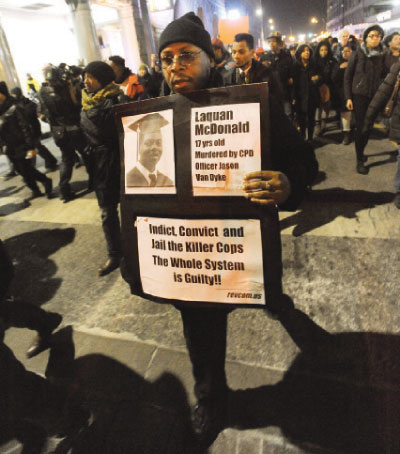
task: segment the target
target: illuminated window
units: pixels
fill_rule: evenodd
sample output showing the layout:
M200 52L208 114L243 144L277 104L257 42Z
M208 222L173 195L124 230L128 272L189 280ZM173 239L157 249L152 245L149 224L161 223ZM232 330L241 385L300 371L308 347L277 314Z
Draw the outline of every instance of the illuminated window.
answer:
M150 8L150 10L154 12L168 9L173 8L173 4L172 0L150 0L149 4Z

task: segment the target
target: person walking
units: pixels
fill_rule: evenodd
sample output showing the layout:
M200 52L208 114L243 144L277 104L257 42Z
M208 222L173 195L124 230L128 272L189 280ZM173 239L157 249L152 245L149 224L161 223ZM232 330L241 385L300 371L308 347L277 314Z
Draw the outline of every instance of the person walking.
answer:
M313 139L315 124L315 115L317 107L320 105L320 96L318 87L321 83L322 77L312 57L312 49L306 44L301 44L296 51L296 61L293 68L293 83L294 99L297 122L300 128L301 135L306 139L306 130L308 135L307 138L309 142Z
M383 29L378 25L370 25L364 32L363 37L363 41L358 49L351 54L344 76L344 90L346 102L346 106L349 111L354 111L355 117L355 139L356 165L356 171L360 174L367 175L370 169L364 165L368 158L364 156L364 150L369 138L369 131L363 131L364 121L368 107L380 84L385 74L385 69L384 65L385 53L381 42L384 35Z
M16 104L16 102L9 92L6 83L2 81L0 83L0 140L6 145L6 153L17 171L22 177L25 183L32 190L32 199L43 195L37 184L38 181L44 186L46 197L52 198L52 180L35 168L31 162L31 158L36 155L35 144L35 140L30 126L21 107Z
M364 125L364 131L368 131L372 129L374 121L378 114L382 111L389 100L392 94L397 81L400 76L400 60L392 65L390 71L378 89L375 95L369 105L366 113ZM393 203L400 210L400 101L398 93L394 101L392 113L389 124L389 139L396 142L398 150L396 172L395 170L394 185L395 195Z
M87 146L84 152L90 162L91 178L101 212L102 226L107 246L108 259L98 270L99 276L104 276L119 267L121 256L120 224L118 212L120 185L120 165L118 135L114 121L113 106L127 99L118 85L113 82L115 76L111 67L106 63L99 61L95 61L88 64L84 70L84 82L85 88L82 93L82 109L80 123L81 128L87 139Z

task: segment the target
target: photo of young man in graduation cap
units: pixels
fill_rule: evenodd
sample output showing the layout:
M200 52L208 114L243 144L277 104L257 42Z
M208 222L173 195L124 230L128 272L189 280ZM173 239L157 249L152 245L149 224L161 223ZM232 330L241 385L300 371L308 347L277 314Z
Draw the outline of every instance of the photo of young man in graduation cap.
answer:
M174 183L170 178L158 169L158 165L163 153L163 142L161 129L170 123L159 113L151 113L143 116L129 125L128 128L136 132L138 137L137 142L138 157L135 166L126 174L126 187L173 187Z

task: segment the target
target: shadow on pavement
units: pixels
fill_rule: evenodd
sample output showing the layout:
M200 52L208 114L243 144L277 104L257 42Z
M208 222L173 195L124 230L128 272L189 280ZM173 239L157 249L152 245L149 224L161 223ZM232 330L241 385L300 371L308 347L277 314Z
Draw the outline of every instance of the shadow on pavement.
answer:
M0 206L0 217L4 217L8 215L12 214L25 209L29 207L31 205L29 201L25 199L21 202L15 203L11 203L4 205Z
M49 257L54 253L65 246L73 242L75 235L75 228L66 228L64 229L42 229L23 233L7 239L4 243L15 267L15 275L9 292L14 296L36 305L41 305L49 301L55 294L61 284L62 279L58 277L54 277L57 271L57 264Z
M400 452L400 336L366 332L329 334L317 325L305 314L294 309L281 318L281 322L301 351L294 361L281 382L273 386L262 386L258 388L231 392L231 425L241 429L251 429L277 425L286 438L309 453L321 453L376 454Z
M347 190L339 187L326 189L315 189L309 194L306 202L302 204L301 211L290 216L284 219L280 222L281 230L294 226L293 235L299 236L329 223L340 216L350 219L357 218L357 211L373 208L377 206L389 203L393 201L394 194L390 192L374 192L362 190ZM321 205L316 205L321 201Z
M20 187L14 186L10 186L0 190L0 197L5 197L13 195L19 192L23 189L23 186L18 186Z
M199 454L208 452L196 447L190 431L190 412L185 390L181 382L173 374L164 374L152 384L118 361L101 354L91 354L74 359L74 347L71 327L66 327L54 335L45 379L26 371L4 344L0 347L0 354L5 350L8 356L7 370L14 372L17 364L18 375L14 374L0 390L0 402L20 393L23 397L16 400L25 404L14 408L14 401L8 401L9 408L5 414L13 414L13 424L3 425L3 435L0 439L3 443L7 441L7 429L10 429L8 440L15 435L14 426L19 428L18 440L39 440L51 436L61 438L55 450L55 454L183 454ZM42 451L27 450L26 453L35 454Z

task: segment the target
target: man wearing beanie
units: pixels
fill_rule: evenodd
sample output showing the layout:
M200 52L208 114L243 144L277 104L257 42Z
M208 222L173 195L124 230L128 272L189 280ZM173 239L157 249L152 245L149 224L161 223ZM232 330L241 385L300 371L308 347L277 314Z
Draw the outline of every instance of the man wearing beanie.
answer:
M121 256L120 224L118 214L120 171L118 136L114 121L112 107L124 100L124 96L118 85L113 82L115 76L111 67L106 63L99 61L95 61L88 64L84 70L84 82L85 88L82 94L81 128L87 139L87 145L85 153L89 161L90 176L96 195L101 212L102 226L106 241L108 257L107 261L98 270L99 276L103 276L118 268Z
M33 136L31 128L23 110L9 93L7 86L2 80L0 83L0 139L6 146L6 153L17 171L22 177L26 185L31 189L33 198L43 195L37 184L38 181L43 184L47 197L51 199L52 193L52 180L36 169L29 158L36 155L35 144L36 142Z
M378 25L372 25L365 30L363 36L363 41L359 47L350 56L344 75L344 93L346 102L346 106L349 111L354 111L356 125L355 130L356 171L360 174L364 175L368 174L369 169L365 164L367 158L364 154L364 150L368 142L369 136L369 131L363 131L364 121L368 107L378 88L383 79L386 75L387 71L384 64L385 58L385 53L381 41L384 35L383 29Z
M230 310L218 308L195 308L184 302L174 301L175 307L181 312L184 334L193 370L197 403L193 409L192 418L193 430L199 442L203 445L210 445L224 426L226 415L228 390L225 369L227 317ZM312 148L304 142L287 118L274 98L270 97L271 126L271 142L273 170L255 172L242 182L244 186L243 196L251 203L262 205L279 205L288 209L294 209L298 206L307 186L310 185L317 172L318 167ZM175 93L184 94L197 90L223 86L223 79L215 68L214 52L209 33L205 30L201 19L191 12L170 23L159 37L159 54L164 77L163 93ZM279 314L289 306L275 301L274 307L266 308Z
M117 55L109 57L108 63L113 70L115 75L115 81L120 87L124 94L132 100L137 101L147 98L143 85L139 82L138 76L134 73L129 68L125 66L125 59Z

